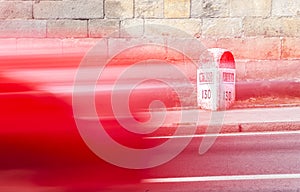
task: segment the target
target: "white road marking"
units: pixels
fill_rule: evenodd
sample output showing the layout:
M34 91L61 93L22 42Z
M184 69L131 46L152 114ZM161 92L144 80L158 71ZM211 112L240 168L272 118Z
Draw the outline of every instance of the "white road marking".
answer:
M217 176L210 176L190 177L184 177L164 178L156 178L146 179L142 180L142 183L168 183L187 182L196 182L215 181L232 181L251 180L264 180L271 179L269 180L276 179L300 179L300 174L263 174L261 175L237 175Z
M243 136L252 136L271 135L283 135L296 134L300 134L300 131L298 130L296 131L280 131L262 132L248 132L230 133L211 134L203 134L187 135L183 135L173 136L175 135L169 136L161 136L145 137L145 139L176 139L185 138L189 138L194 137L192 138L210 137L224 137Z

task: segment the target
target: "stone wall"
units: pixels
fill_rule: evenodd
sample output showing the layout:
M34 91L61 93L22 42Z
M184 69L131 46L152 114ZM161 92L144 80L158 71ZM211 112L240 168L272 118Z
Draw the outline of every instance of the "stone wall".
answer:
M199 40L207 47L219 47L228 49L232 51L237 61L238 80L275 79L300 79L300 0L254 0L250 1L246 0L21 0L0 0L0 54L23 54L29 49L34 49L38 52L44 47L50 47L50 53L63 53L79 47L84 51L94 45L100 37L104 37L116 30L125 29L130 26L141 25L140 34L147 34L147 24L161 24L175 27L186 32ZM121 33L116 33L114 38L122 37Z

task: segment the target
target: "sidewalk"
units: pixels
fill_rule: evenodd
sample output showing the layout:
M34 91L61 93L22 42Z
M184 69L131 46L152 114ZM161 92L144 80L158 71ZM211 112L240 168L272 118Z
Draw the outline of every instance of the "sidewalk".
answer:
M225 111L221 111L215 112L207 111L196 109L186 109L181 111L177 110L171 111L167 111L165 121L163 127L171 129L180 125L182 126L191 127L197 125L197 134L203 134L206 132L208 125L212 128L217 128L217 129L222 127L220 133L249 132L277 131L283 131L300 130L300 107L278 107L274 108L255 108L233 109ZM162 117L164 112L160 111L155 111L156 115L161 115ZM198 119L193 118L198 114Z
M206 111L202 110L195 106L191 107L182 108L182 113L185 114L183 119L181 120L180 108L170 108L167 112L167 117L164 126L165 127L173 128L179 125L190 127L197 123L197 134L201 134L206 133L207 127L219 129L222 127L220 133L247 132L282 131L300 130L300 82L294 81L255 81L251 82L237 82L236 87L236 100L233 106L229 110L217 112ZM193 119L193 116L199 112L198 116L198 120Z

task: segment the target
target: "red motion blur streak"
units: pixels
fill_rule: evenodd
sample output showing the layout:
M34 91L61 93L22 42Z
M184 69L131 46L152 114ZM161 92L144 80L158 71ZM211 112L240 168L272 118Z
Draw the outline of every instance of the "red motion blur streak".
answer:
M50 187L56 187L64 189L77 189L84 188L95 189L107 187L112 185L139 181L137 173L130 173L130 177L122 178L121 176L131 171L122 169L109 165L97 157L87 148L79 135L73 118L71 102L71 98L72 82L78 65L82 59L70 56L64 57L52 55L32 55L30 56L23 56L5 57L1 58L0 89L0 101L1 105L0 112L0 149L1 153L0 166L0 177L7 182L0 185L4 189L10 189L14 186L17 191L27 187L31 190ZM13 178L6 175L13 175Z
M89 150L78 133L73 116L72 107L72 92L75 75L83 54L75 55L39 55L5 56L0 57L0 150L1 154L0 163L0 183L0 189L14 189L18 191L27 187L31 189L43 187L53 187L54 191L58 189L85 189L103 189L124 184L138 184L143 177L143 172L141 171L123 169L109 164L103 161ZM137 106L131 110L143 110L145 101L150 102L155 97L159 96L161 100L165 101L167 106L176 105L176 100L170 100L168 94L160 94L165 91L173 91L164 85L160 87L153 84L149 95L149 85L141 85L132 94L131 104ZM101 77L108 80L106 86L98 86L96 90L97 100L101 105L101 109L97 112L103 117L112 117L111 107L107 97L113 82L112 78L119 74L124 64L109 68ZM138 147L139 142L134 142L126 132L110 132L114 137L126 145ZM103 123L110 127L115 126L117 122L113 119ZM144 146L148 147L149 143Z

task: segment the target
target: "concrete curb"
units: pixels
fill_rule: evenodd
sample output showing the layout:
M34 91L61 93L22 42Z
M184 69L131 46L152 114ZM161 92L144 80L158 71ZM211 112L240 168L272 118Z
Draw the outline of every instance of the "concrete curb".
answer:
M210 128L209 133L213 134L224 133L252 132L289 131L293 131L300 130L300 107L286 107L282 108L266 108L244 109L239 109L224 111L215 113L224 113L220 124L220 119L217 119L218 122L214 122L211 118L211 112L207 111L200 110L199 119L198 117L196 134L206 134L208 127ZM160 133L164 135L169 135L180 125L188 128L194 126L196 122L188 121L190 120L182 121L178 121L181 111L168 111L170 117L164 125L164 131ZM186 115L187 114L200 109L191 109L189 110L185 110ZM162 112L156 112L159 113L164 113Z
M218 134L235 133L239 133L260 132L268 132L289 131L300 131L300 121L296 121L298 122L278 122L274 123L270 122L262 123L249 123L231 124L227 124L216 126L212 126L208 127L212 130L215 130L221 127L218 126L222 126L221 131L216 133L215 132L211 133L207 133L208 125L204 126L202 125L198 126L195 134L199 135L208 134ZM173 130L175 125L171 125L173 126L168 126L163 128L168 129L163 133L169 133ZM189 126L187 123L185 126Z
M224 133L234 133L253 132L261 132L290 131L300 131L300 121L295 122L291 122L285 121L287 122L279 122L273 123L275 122L255 123L248 123L232 124L222 125L221 134ZM204 127L202 126L198 128L197 133L198 134L204 134L208 126Z

